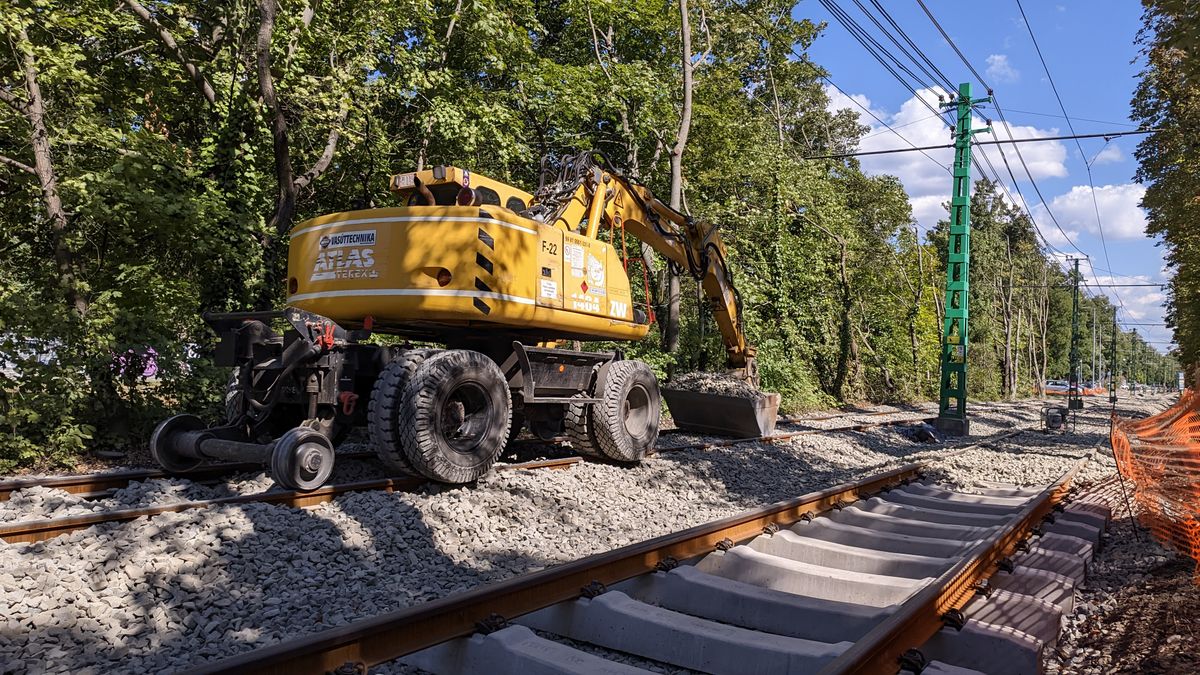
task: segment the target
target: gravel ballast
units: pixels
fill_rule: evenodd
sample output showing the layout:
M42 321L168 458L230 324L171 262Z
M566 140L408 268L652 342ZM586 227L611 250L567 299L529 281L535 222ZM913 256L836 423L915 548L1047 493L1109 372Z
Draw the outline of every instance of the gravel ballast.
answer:
M862 432L802 436L778 443L745 443L730 447L662 452L633 467L587 462L562 470L496 471L470 487L431 487L416 493L357 492L308 510L252 504L189 511L94 527L34 545L0 543L0 672L155 672L180 668L432 599L705 522L857 478L904 462L936 456L944 446L915 442L890 426ZM938 479L969 485L978 480L1045 484L1102 441L1108 420L1096 409L1083 415L1105 423L1081 422L1077 435L1058 436L1027 432L991 449L980 449L937 464ZM119 496L82 505L59 491L16 494L0 508L1 520L40 518L74 508L127 508ZM1040 403L983 410L971 419L978 437L1039 423ZM206 487L175 478L147 491L161 499L194 499L192 490L269 490L260 474ZM1164 407L1167 399L1146 399L1132 404L1146 410ZM1094 462L1096 477L1112 470ZM682 440L667 436L660 448Z
M694 392L721 395L749 399L758 399L764 397L764 393L743 379L724 374L697 371L678 375L663 386L668 388Z

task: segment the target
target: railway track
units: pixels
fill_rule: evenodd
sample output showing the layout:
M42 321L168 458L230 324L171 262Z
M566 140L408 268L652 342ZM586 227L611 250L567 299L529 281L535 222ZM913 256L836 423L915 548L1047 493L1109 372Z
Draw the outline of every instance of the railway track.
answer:
M22 520L0 525L0 541L11 543L34 543L97 525L126 522L140 518L222 506L259 503L305 508L329 502L344 494L365 491L416 491L430 482L423 478L401 477L369 480L327 485L312 491L284 490L149 506L114 509L95 513L35 520ZM173 477L160 469L128 471L0 482L0 501L8 500L13 492L35 486L54 488L85 497L102 497L133 482ZM660 447L658 452L719 448L754 442L773 443L808 435L863 431L874 428L927 421L929 417L920 417L871 422L861 422L830 428L809 428L757 437L719 440ZM496 465L497 471L549 469L564 469L582 461L607 461L599 458L571 456L542 460ZM196 481L214 480L238 471L262 470L259 465L224 465L204 468L181 476ZM374 456L369 452L339 453L339 459L368 459ZM975 445L985 445L1018 432L995 436ZM834 417L862 417L861 412ZM874 415L897 414L897 411L880 411Z
M910 464L874 476L443 599L359 621L198 667L188 672L353 673L394 659L436 673L639 672L639 662L717 673L895 673L905 666L928 673L1039 673L1042 653L1055 643L1061 614L1071 610L1074 584L1080 583L1109 514L1097 503L1063 505L1068 489L1086 457L1048 486L1033 489L993 485L977 494L958 493L920 480L926 464Z
M26 520L0 525L0 540L10 543L30 543L47 540L65 534L101 524L126 522L144 517L151 517L162 514L232 505L259 503L305 508L329 502L344 494L366 491L396 492L417 490L431 482L423 478L400 477L332 484L310 491L286 490L191 501L145 507L109 510L98 513L38 520ZM582 460L578 457L565 458L499 465L496 470L566 469Z
M14 492L34 487L51 488L87 498L99 498L137 482L174 478L184 478L197 481L210 481L241 472L260 472L263 465L248 463L231 463L204 467L184 474L174 474L157 468L137 469L109 472L5 480L0 482L0 502L8 501ZM810 422L825 421L855 417L867 417L906 413L911 411L890 410L834 415L816 418L781 418L781 423L801 425ZM875 426L920 422L929 419L926 414L909 419L876 423L863 423L828 429L805 430L804 433L816 433L861 430ZM337 460L370 460L376 455L368 451L338 452ZM541 445L565 442L565 437L545 441L538 439L520 439L516 443L528 445ZM696 446L692 444L675 447L667 446L658 450L662 451ZM735 444L763 438L735 439L728 442ZM792 437L777 433L778 440ZM664 434L675 433L676 429L664 430Z

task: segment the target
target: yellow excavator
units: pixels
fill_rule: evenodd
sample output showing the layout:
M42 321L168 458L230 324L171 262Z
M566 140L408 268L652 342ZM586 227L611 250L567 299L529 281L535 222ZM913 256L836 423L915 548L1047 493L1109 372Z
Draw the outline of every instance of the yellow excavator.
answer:
M523 428L546 440L564 433L578 453L635 463L652 450L659 434L661 398L655 375L645 363L614 353L560 348L561 341L637 340L647 336L651 318L634 301L626 268L625 233L651 246L679 273L688 273L701 285L727 349L727 365L737 376L757 384L754 353L742 328L739 302L718 230L666 206L645 187L615 170L601 156L590 152L543 163L541 183L533 194L457 167L445 166L391 176L390 189L402 206L335 213L301 222L290 233L286 306L282 311L205 314L220 339L214 360L233 371L226 394L226 420L211 428L194 415L178 415L161 422L151 437L151 453L166 470L183 473L216 462L256 462L268 465L275 482L292 489L313 489L326 482L334 465L334 446L351 428L365 426L378 457L389 470L450 483L471 482L487 472L510 440ZM678 425L744 436L773 423L778 396L770 393L747 407L686 392L669 402ZM439 348L371 342L373 333L396 335Z

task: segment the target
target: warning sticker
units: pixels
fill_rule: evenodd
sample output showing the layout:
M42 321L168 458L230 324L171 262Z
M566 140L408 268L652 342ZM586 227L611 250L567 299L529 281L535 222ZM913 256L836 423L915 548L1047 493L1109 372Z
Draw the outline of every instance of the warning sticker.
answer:
M556 299L558 296L558 285L555 281L549 280L541 280L540 285L540 295L544 298Z
M576 244L564 244L564 260L567 265L572 268L582 269L584 266L584 247Z

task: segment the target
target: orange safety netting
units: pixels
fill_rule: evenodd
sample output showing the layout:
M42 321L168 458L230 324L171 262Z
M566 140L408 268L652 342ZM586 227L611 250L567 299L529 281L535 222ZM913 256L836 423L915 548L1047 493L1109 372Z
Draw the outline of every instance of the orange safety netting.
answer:
M1139 420L1114 419L1111 441L1118 468L1124 478L1132 482L1134 497L1139 507L1139 520L1165 545L1193 558L1197 563L1196 579L1200 583L1200 395L1190 389L1182 392L1179 401L1159 414Z

